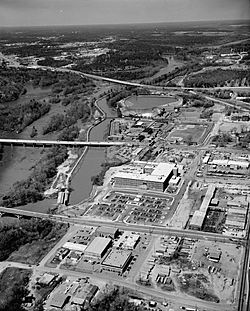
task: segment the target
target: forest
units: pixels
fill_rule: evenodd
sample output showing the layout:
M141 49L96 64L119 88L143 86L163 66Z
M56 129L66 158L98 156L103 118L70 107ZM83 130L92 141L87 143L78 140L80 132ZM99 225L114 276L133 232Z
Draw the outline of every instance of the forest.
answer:
M24 298L28 295L28 291L27 287L31 273L31 270L22 269L10 267L3 271L0 275L0 311L25 311L26 309L22 306Z
M21 105L20 104L16 105L1 104L0 125L0 129L5 131L12 132L14 131L18 133L22 131L23 129L42 117L44 115L50 111L50 104L32 99L32 100Z
M37 219L33 218L29 220L22 219L18 222L13 224L3 226L3 228L0 228L0 261L4 261L8 259L11 254L16 251L22 246L30 244L36 241L39 242L43 241L47 249L52 247L51 242L55 243L66 231L68 225L61 223L56 223L50 220Z
M143 311L145 307L141 306L137 306L129 301L128 295L128 291L124 289L114 288L112 291L106 294L100 299L95 303L87 308L87 311L115 311L119 310L126 311Z
M200 73L187 77L184 81L186 87L213 87L234 86L249 86L250 80L250 74L248 70L239 70L233 69L235 70L227 69L222 69L218 68L220 69L211 70L205 71L207 72Z
M71 107L67 110L65 114L57 114L52 116L49 122L43 129L43 135L47 134L51 132L58 131L68 127L72 127L78 120L82 120L83 122L88 119L91 113L90 108L87 102L80 103L78 102L74 102L76 103L72 103Z

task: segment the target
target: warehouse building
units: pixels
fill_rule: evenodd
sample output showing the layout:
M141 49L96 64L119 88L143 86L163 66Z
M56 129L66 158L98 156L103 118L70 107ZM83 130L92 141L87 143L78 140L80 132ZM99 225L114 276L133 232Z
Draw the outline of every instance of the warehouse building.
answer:
M98 259L102 258L107 251L108 249L111 245L111 240L110 238L100 237L95 237L93 241L88 245L84 253L86 256L93 257Z
M104 271L113 272L118 274L122 274L125 271L129 264L132 258L132 252L127 250L121 250L113 249L106 257L103 261L102 264L102 270Z
M214 185L209 185L205 196L203 200L199 210L195 211L189 225L190 229L197 230L201 230L202 227L206 216L209 205L214 196L215 190L216 189Z
M115 174L114 178L115 186L138 188L138 187L148 189L160 191L165 191L168 185L171 178L174 174L178 175L178 169L174 164L166 163L147 162L139 161L134 161L129 165L124 166Z

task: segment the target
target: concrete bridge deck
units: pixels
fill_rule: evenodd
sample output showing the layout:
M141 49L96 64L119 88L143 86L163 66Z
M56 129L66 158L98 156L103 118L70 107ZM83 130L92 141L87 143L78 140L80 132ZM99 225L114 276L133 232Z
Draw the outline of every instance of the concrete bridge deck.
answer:
M16 139L0 139L0 144L7 145L16 145L35 146L43 146L41 147L50 146L60 145L71 146L75 146L79 147L84 146L82 147L89 146L98 147L119 146L127 145L130 143L126 142L115 142L109 141L109 142L89 141L66 141L40 140L36 140Z

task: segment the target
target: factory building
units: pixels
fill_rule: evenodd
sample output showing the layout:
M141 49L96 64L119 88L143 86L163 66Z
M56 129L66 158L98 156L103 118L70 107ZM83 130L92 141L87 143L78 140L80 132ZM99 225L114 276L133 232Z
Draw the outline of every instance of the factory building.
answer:
M95 237L93 241L89 244L85 250L84 254L87 256L92 257L99 259L101 259L107 251L108 249L111 245L111 240L110 238L100 237Z
M126 269L130 262L132 258L132 252L127 250L121 250L113 249L106 257L103 261L102 264L102 270L104 271L113 272L118 274L122 274Z
M166 163L146 162L140 161L134 161L129 165L124 166L115 174L114 178L115 186L123 187L136 188L141 188L160 191L164 192L168 185L171 178L175 173L177 177L178 171L177 167L174 164Z

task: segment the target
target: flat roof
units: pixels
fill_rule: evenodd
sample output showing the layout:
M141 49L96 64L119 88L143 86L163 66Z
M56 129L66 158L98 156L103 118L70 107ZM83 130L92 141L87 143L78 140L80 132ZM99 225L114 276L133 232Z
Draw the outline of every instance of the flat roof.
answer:
M192 226L196 226L200 228L202 227L206 214L205 212L199 211L195 211L193 216L191 220L190 221L190 225Z
M63 248L65 248L76 251L84 252L87 247L86 245L77 243L70 242L66 242L63 246Z
M174 168L176 167L175 164L165 163L149 162L135 161L131 163L135 165L134 168L132 165L124 166L113 176L116 178L120 178L137 180L148 181L160 182L164 182L166 178L170 175ZM144 169L152 169L152 173L145 173Z
M52 299L50 305L58 308L62 308L66 300L69 296L70 295L67 295L62 292L59 292L55 293L52 297Z
M123 268L126 263L131 256L132 252L131 251L123 250L119 250L113 249L104 260L102 263L103 265L110 266L118 268Z
M48 273L44 273L41 277L38 282L45 284L49 284L56 276Z
M208 187L206 194L203 200L199 210L203 212L206 212L208 208L210 202L213 197L215 189L215 186L211 184Z
M135 244L136 244L140 237L140 235L138 234L133 233L129 231L124 231L123 233L117 241L116 240L114 244L116 247L127 248L134 248Z
M95 237L93 241L89 244L85 250L85 253L90 253L98 255L101 255L102 253L107 247L110 244L111 240L110 238L100 237Z

